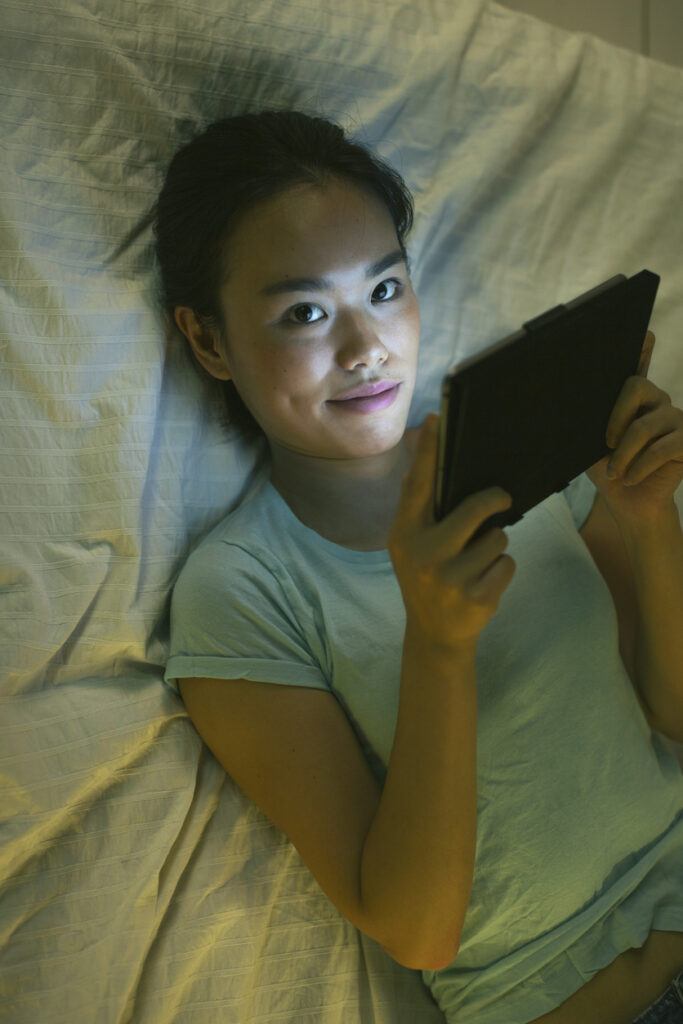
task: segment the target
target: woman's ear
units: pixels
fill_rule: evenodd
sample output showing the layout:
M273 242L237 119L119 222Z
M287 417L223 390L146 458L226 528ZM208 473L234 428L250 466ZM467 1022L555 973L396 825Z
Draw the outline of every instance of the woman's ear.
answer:
M190 344L195 357L198 361L211 376L221 380L232 380L232 374L219 344L218 332L200 325L193 310L187 307L176 307L174 311L174 319L178 327Z

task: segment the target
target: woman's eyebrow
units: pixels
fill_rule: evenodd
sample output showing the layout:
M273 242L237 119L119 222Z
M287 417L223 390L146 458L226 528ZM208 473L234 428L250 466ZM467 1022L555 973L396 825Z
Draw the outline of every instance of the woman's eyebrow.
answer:
M335 284L329 279L325 278L289 278L266 286L259 291L258 296L267 296L294 291L316 291L331 290ZM376 262L366 267L366 279L370 280L388 268L400 262L406 262L403 253L398 249L384 256Z

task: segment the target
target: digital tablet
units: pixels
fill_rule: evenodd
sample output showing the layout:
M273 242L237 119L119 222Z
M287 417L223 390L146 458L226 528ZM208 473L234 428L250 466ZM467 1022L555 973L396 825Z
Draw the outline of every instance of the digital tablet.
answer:
M443 380L434 514L438 522L470 494L498 485L512 496L512 508L489 517L472 536L470 543L492 528L510 526L550 494L561 491L576 477L611 452L606 443L606 429L612 410L628 376L635 375L661 277L645 269L629 278L620 273L564 305L556 305L449 372Z

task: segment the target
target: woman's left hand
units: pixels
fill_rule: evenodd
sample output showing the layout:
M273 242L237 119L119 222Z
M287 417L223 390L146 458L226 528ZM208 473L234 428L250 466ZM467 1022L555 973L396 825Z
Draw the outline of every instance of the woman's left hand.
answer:
M629 525L654 521L663 513L674 506L674 494L683 480L683 410L673 407L670 396L646 377L656 336L648 330L643 347L637 375L627 379L610 416L606 433L608 446L615 449L610 458L606 456L585 472L604 499L617 523ZM619 476L613 480L607 477L607 462L613 463Z

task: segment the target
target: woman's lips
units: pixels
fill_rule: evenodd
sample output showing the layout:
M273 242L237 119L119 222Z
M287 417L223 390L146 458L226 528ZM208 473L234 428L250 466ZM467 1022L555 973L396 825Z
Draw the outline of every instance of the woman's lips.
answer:
M369 396L362 398L356 398L341 400L331 400L327 403L341 410L363 413L368 413L386 408L394 403L399 391L400 383L376 395Z

